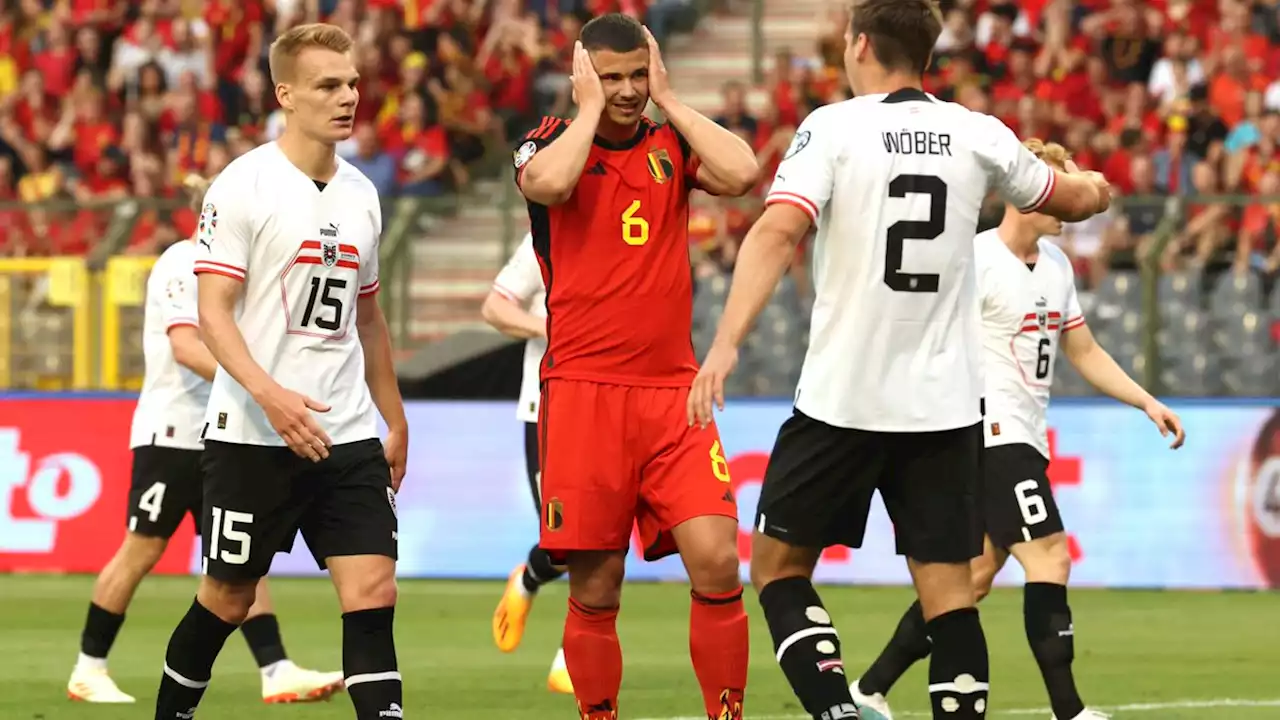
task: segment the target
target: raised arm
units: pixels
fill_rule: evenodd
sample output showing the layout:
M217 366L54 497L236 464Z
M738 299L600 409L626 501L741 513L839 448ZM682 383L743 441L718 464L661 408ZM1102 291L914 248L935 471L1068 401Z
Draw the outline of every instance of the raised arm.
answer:
M603 87L588 54L579 41L575 46L573 65L573 93L579 108L577 119L570 123L559 118L544 117L540 125L525 136L516 150L514 157L517 184L526 200L549 206L565 202L572 194L583 172L605 104Z
M645 33L649 49L649 86L652 100L663 113L667 120L687 142L692 156L688 159L699 188L716 195L739 196L746 194L755 186L760 170L752 147L735 134L681 102L671 89L658 44L646 27Z
M791 261L796 246L817 221L831 196L834 180L833 168L835 160L829 129L823 127L824 110L820 109L809 115L800 127L778 170L768 195L764 214L752 227L739 250L730 292L711 348L693 385L688 402L688 422L705 426L711 422L713 405L724 409L724 382L737 366L737 350L772 294Z
M1006 200L1024 213L1041 212L1068 222L1079 222L1105 211L1110 207L1109 185L1101 174L1096 172L1064 173L1054 170L1029 151L1009 128L996 118L988 116L977 116L986 142L978 147L978 156L988 171L994 186Z

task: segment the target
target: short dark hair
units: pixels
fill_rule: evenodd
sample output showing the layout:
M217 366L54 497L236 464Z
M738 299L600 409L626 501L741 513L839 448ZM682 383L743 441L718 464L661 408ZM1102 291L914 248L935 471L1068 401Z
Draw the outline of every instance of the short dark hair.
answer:
M942 29L942 16L937 0L862 0L855 2L850 19L850 28L854 39L860 34L865 34L878 61L889 70L909 70L922 75L928 67L932 53Z
M592 51L607 50L619 53L626 53L645 47L646 41L642 26L636 19L621 13L610 13L594 17L581 28L580 39L585 49Z

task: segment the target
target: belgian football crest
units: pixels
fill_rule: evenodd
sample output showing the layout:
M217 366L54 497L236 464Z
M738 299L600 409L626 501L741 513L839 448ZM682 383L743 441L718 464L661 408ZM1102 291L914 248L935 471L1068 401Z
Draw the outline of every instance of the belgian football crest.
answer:
M664 149L653 149L647 155L647 163L649 172L657 184L664 184L675 174L674 166L669 156L668 152Z
M321 256L322 262L325 267L332 267L337 263L338 257L338 243L335 241L326 240L321 243Z
M544 521L546 529L553 532L560 530L563 525L564 520L563 515L563 503L557 498L552 498L544 505Z

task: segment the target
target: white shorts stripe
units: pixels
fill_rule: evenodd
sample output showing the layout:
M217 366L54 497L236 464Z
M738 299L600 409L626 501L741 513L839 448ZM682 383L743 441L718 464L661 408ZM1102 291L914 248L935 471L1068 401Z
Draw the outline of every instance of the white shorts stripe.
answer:
M966 683L966 687L962 690L955 682L948 682L944 683L935 683L928 686L929 693L940 692L949 692L961 694L966 694L989 691L989 683L983 682L976 682Z
M345 679L345 685L348 687L363 683L387 681L401 682L401 674L397 671L388 671L386 672L359 674L351 676Z
M810 627L792 634L781 643L775 656L780 663L782 658L791 645L803 639L818 635L832 635L838 637L838 634L834 627L828 626L822 626L818 627Z
M176 672L165 663L163 669L164 674L185 687L193 689L202 689L208 687L209 681L197 681L189 679Z

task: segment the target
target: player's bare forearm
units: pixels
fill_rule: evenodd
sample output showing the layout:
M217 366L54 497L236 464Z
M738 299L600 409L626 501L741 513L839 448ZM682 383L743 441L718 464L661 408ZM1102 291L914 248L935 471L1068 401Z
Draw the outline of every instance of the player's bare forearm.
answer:
M407 421L395 371L389 331L383 314L374 293L357 298L357 331L362 345L365 362L365 377L373 402L391 431L403 431L407 429Z
M280 385L254 360L247 344L235 321L235 306L242 290L242 281L217 274L201 273L198 277L198 310L201 338L219 366L225 370L257 401Z
M751 229L738 252L731 288L717 331L715 343L739 347L789 266L796 247L810 226L809 217L802 211L784 203L768 206L762 216Z
M564 202L571 196L582 174L592 146L603 108L593 108L583 107L573 122L569 124L562 134L547 146L536 153L520 171L520 188L526 199L544 205L556 205Z
M491 291L481 308L482 317L491 326L506 335L521 339L542 338L546 336L545 318L539 318L517 305L506 297L496 292Z
M1108 396L1139 409L1145 408L1153 398L1144 388L1131 378L1096 340L1087 325L1063 333L1062 348L1068 359L1084 379L1099 391Z
M1065 173L1054 170L1056 176L1054 190L1039 211L1067 222L1081 222L1107 210L1110 204L1109 193L1101 188L1085 173Z
M212 354L201 340L199 331L196 327L189 325L178 325L168 329L168 336L175 361L198 375L206 381L212 381L217 368L217 362Z
M660 107L667 119L682 135L701 162L698 174L699 183L704 189L717 195L740 196L748 192L756 184L760 170L754 150L743 139L676 99L672 98L664 101Z

